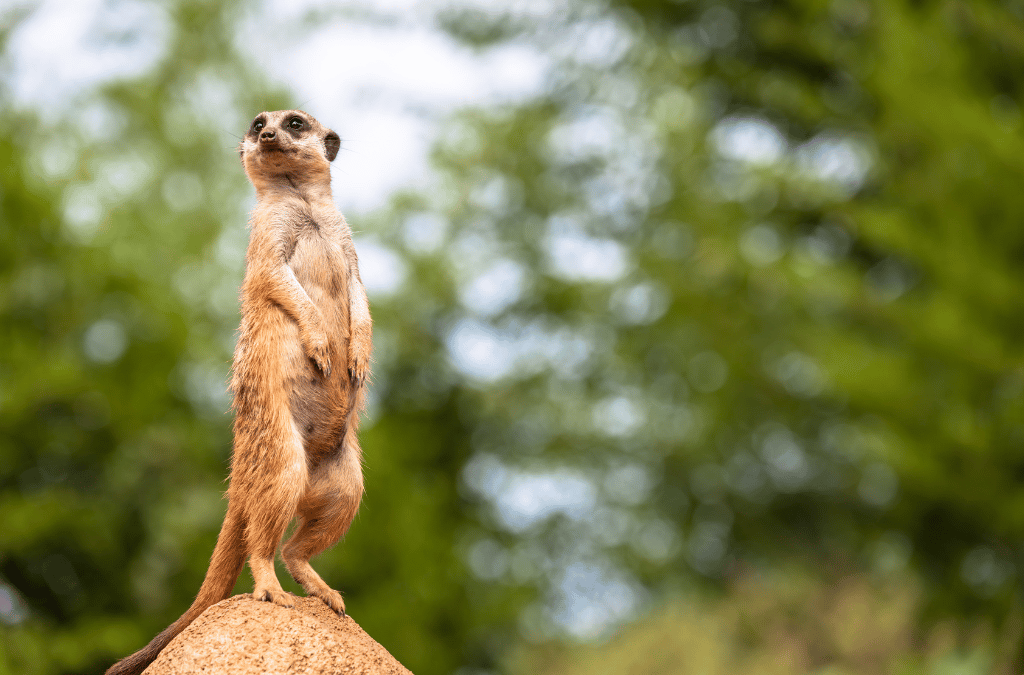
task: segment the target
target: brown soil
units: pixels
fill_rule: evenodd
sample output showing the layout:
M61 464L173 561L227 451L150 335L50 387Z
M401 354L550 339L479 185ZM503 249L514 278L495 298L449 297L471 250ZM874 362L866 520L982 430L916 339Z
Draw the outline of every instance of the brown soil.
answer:
M228 673L233 675L292 674L413 675L380 645L367 635L351 617L339 618L318 598L295 597L295 608L285 608L271 603L253 600L249 595L239 595L221 602L208 609L166 647L157 659L144 671L144 675L172 675Z

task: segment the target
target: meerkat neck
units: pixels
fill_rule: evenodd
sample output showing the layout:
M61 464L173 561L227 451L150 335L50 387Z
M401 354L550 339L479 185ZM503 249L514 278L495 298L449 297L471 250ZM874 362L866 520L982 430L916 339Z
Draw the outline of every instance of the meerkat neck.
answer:
M308 175L301 178L285 174L272 182L266 182L256 186L257 201L275 201L284 196L297 198L310 204L333 204L333 197L329 174L325 180L309 180Z

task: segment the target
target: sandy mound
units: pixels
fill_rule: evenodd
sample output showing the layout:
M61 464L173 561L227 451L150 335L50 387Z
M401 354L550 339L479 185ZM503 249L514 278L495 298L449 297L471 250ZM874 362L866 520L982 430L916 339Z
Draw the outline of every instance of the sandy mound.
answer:
M162 651L159 657L144 671L145 675L171 675L229 673L233 675L350 673L354 675L412 675L409 671L361 629L351 617L339 618L318 598L295 597L295 608L289 609L252 599L249 595L239 595L221 602L208 609Z

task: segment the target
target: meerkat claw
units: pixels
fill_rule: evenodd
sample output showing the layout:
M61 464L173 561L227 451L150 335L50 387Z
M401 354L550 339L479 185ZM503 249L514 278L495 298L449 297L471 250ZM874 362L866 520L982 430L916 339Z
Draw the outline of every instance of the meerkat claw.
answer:
M367 362L363 359L357 357L351 360L348 370L349 378L352 384L357 387L364 385L368 380L368 371Z
M324 376L329 377L331 373L331 365L330 360L326 353L318 353L311 357L318 369L322 372Z

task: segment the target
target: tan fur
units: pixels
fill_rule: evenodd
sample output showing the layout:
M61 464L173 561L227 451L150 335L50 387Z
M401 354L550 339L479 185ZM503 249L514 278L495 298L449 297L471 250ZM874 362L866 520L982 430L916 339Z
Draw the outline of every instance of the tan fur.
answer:
M234 357L232 385L236 413L228 511L205 579L193 606L146 647L109 668L107 675L139 674L173 638L207 608L229 595L247 556L254 580L254 597L291 608L291 596L282 589L274 571L274 555L289 523L297 517L300 524L281 552L288 570L309 594L318 597L340 615L346 610L341 594L329 587L311 567L308 560L340 540L352 522L363 494L361 454L356 435L371 351L371 320L348 224L332 203L329 166L338 151L339 137L303 111L276 111L259 114L239 148L246 173L256 190L258 201L249 221L251 230L242 293L241 327Z

